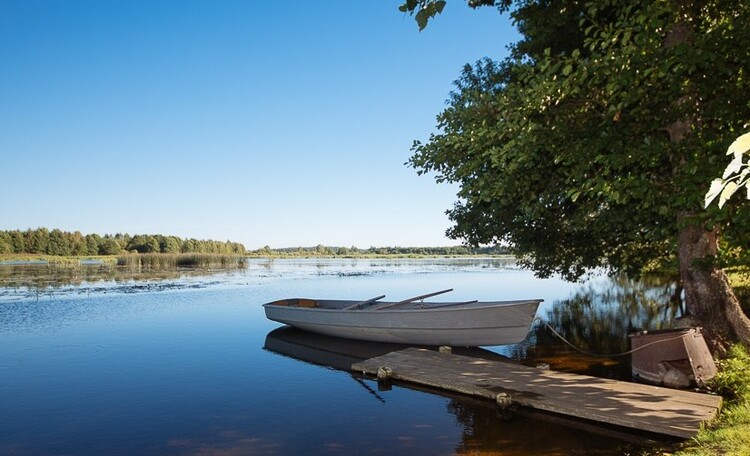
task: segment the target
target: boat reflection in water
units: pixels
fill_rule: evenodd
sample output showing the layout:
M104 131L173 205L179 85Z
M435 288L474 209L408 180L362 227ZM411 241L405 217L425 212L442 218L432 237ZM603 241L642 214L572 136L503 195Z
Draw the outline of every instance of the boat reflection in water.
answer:
M481 452L521 455L542 454L567 454L571 453L622 454L640 447L648 441L643 434L625 431L609 426L605 426L528 409L501 410L494 402L412 384L394 381L397 386L437 395L448 398L447 411L455 417L461 432L460 442L456 443L455 454L475 454ZM268 333L265 340L264 349L271 352L303 362L347 372L373 396L385 404L390 384L367 381L362 375L350 370L353 363L407 348L412 346L392 343L370 342L315 334L287 326L283 326ZM498 361L511 361L506 357L488 350L476 347L453 347L454 354ZM529 429L534 429L534 435L545 435L543 439L529 438ZM437 351L438 347L433 347L423 347Z
M402 344L378 342L372 342L322 335L301 330L288 326L282 326L267 334L264 349L279 354L310 363L350 372L352 364L361 361L414 346ZM486 359L508 361L509 359L491 351L476 347L453 347L452 353ZM437 351L439 347L418 346Z

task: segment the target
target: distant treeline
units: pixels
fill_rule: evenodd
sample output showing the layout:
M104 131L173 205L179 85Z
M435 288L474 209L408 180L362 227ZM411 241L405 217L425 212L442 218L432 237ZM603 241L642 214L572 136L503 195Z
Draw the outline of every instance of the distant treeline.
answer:
M454 246L442 247L371 247L367 249L360 249L356 247L334 247L320 245L313 247L301 247L279 248L273 249L267 246L261 249L251 251L247 254L259 256L298 257L321 256L346 257L369 256L435 256L504 255L510 254L510 250L503 246L481 247Z
M113 235L83 234L79 232L67 232L56 229L38 228L29 230L0 231L0 254L38 254L58 256L117 255L128 252L147 253L169 253L174 254L187 253L234 254L245 254L244 244L227 241L225 242L209 240L184 239L174 236L117 234Z
M113 235L83 234L79 232L68 232L57 229L38 228L24 230L0 231L0 254L32 254L58 256L95 256L120 255L128 253L140 253L246 255L272 257L321 257L402 256L435 256L506 255L510 253L508 248L503 246L481 247L454 246L442 247L372 247L365 249L354 247L336 247L320 245L313 247L294 247L273 249L268 246L247 252L243 244L229 241L224 242L209 240L184 239L174 236L117 234Z

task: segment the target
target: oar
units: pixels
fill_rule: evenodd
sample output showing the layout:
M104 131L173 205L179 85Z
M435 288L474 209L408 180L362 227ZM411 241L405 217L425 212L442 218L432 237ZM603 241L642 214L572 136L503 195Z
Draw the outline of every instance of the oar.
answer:
M355 310L360 309L365 306L367 306L385 297L385 295L381 295L370 299L352 304L343 308L342 310Z
M423 295L417 296L409 299L379 307L375 310L381 310L410 303L415 301L424 299L442 294L453 291L453 288L444 290Z
M478 302L478 300L472 300L470 301L458 302L454 303L450 303L437 305L423 306L423 308L432 309L447 307L463 305L473 304Z

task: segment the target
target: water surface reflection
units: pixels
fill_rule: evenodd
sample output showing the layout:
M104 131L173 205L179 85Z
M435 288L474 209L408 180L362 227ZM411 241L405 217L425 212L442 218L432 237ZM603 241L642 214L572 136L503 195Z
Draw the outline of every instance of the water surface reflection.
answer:
M601 279L584 284L571 296L555 301L551 309L539 315L540 319L534 326L527 342L517 347L514 357L527 363L546 363L553 369L587 374L602 377L627 380L631 378L630 355L625 355L630 349L628 335L643 330L654 330L670 328L683 313L683 308L679 300L674 299L677 292L676 282L663 277L647 277L637 281L619 275L618 277Z
M446 409L455 419L461 430L461 439L454 449L454 454L492 454L515 455L550 454L613 454L613 438L620 442L617 450L627 452L643 446L647 439L643 434L525 409L509 411L500 410L493 402L404 382L396 382L398 386L447 398ZM288 327L282 327L269 332L264 343L265 350L302 362L345 372L369 394L385 405L388 401L392 387L350 372L351 365L363 360L406 348L406 345L348 340L309 333ZM454 354L492 360L510 362L508 358L491 351L476 347L472 348L454 348ZM546 439L528 438L530 429L537 435L545 435ZM421 347L436 351L438 347Z
M279 325L264 318L261 304L284 297L304 296L337 299L367 298L387 293L392 300L452 287L451 300L541 298L546 300L537 315L580 348L600 354L626 350L629 330L662 328L681 312L670 299L674 289L669 284L595 278L584 284L569 284L556 279L541 280L507 262L491 260L250 260L244 269L235 271L166 271L159 275L114 271L95 265L71 268L0 266L0 446L0 454L161 455L216 454L513 454L623 454L623 440L566 424L548 421L545 416L516 413L508 420L483 402L395 385L391 390L380 391L376 382L338 370L353 358L339 341L324 349L341 359L312 366L306 354L280 356L273 337ZM547 361L554 369L595 372L612 377L629 377L622 360L584 356L562 343L544 326L536 325L523 345L474 349L474 356L507 356L532 365ZM305 342L303 351L320 350ZM287 338L281 344L300 344Z

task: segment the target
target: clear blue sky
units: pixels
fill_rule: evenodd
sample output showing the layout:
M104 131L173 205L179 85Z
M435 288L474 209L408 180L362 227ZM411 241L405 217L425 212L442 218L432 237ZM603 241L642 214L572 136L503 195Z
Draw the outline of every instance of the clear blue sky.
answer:
M433 246L458 244L443 235L450 223L444 212L454 203L456 187L437 183L405 166L413 139L427 139L463 65L487 56L500 60L517 36L507 17L492 9L470 10L462 0L451 0L443 13L420 34L413 19L397 11L401 1L331 0L312 2L252 1L204 1L0 0L0 159L2 186L0 229L54 228L91 233L169 234L189 238L239 241L249 248L325 245L348 246Z

